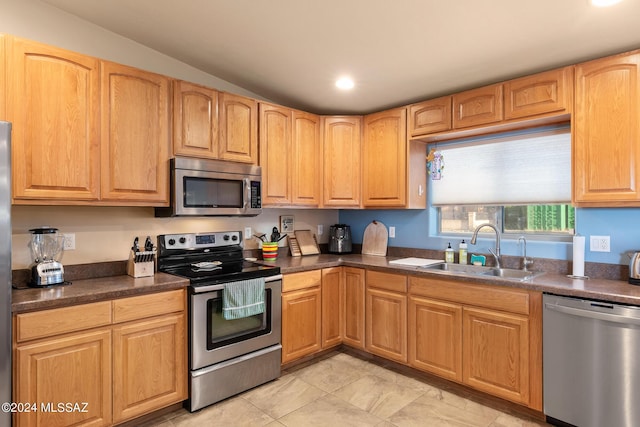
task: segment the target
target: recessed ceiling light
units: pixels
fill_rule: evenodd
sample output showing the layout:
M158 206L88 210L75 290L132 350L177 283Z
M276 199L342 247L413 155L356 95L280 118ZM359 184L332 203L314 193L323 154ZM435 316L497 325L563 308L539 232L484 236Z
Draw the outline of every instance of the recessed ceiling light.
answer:
M613 5L618 3L623 0L591 0L591 4L594 6L599 7L605 7Z
M351 78L347 77L342 77L337 80L335 84L339 89L346 90L352 89L354 86L354 82Z

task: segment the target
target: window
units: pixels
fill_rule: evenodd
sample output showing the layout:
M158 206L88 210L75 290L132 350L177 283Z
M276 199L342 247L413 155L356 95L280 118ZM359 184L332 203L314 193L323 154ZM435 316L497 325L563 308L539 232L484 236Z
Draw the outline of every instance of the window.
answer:
M480 224L488 222L498 226L505 233L553 235L572 235L575 228L575 209L570 205L571 193L571 139L568 125L563 125L456 141L438 147L444 166L441 176L433 175L430 181L431 204L438 209L439 231L443 233L470 233Z
M442 206L438 208L440 220L440 232L448 234L453 233L472 233L478 225L488 222L498 226L503 233L543 235L562 235L573 234L575 227L575 214L572 205L564 204L562 205L536 205L502 206L467 205L461 206Z

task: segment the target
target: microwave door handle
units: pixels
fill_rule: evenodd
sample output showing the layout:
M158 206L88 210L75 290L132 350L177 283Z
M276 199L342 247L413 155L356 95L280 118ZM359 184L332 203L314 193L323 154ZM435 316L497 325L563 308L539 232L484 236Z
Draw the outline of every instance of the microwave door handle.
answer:
M251 183L249 178L244 178L245 194L243 205L243 211L245 212L249 209L249 205L251 198Z

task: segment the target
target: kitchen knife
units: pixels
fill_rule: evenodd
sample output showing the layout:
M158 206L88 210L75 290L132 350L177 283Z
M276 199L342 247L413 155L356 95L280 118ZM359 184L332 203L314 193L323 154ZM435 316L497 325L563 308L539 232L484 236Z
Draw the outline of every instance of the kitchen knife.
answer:
M153 252L152 254L153 248L153 244L151 239L150 236L147 236L145 242L145 246L144 248L147 253L145 258L145 262L149 262L153 260Z

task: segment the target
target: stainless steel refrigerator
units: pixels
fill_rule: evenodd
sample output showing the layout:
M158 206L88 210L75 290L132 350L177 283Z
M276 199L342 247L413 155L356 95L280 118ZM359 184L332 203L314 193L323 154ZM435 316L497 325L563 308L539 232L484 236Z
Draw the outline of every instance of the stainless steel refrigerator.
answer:
M12 374L11 363L11 277L11 180L11 153L10 149L11 133L11 123L0 121L0 403L11 402L11 378ZM0 426L11 426L11 414L0 410Z

